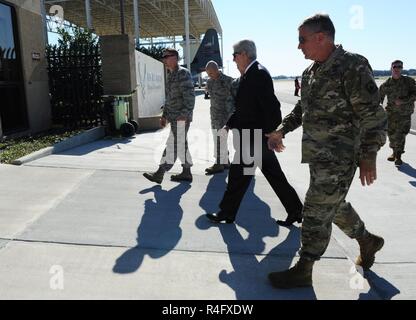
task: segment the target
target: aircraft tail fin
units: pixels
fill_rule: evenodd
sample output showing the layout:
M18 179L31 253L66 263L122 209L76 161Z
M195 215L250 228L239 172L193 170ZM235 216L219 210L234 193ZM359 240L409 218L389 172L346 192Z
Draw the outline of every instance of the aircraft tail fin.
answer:
M218 63L219 67L223 67L223 61L222 61L217 31L214 29L208 29L206 32L201 44L191 64L191 74L198 74L203 72L207 63L212 60Z

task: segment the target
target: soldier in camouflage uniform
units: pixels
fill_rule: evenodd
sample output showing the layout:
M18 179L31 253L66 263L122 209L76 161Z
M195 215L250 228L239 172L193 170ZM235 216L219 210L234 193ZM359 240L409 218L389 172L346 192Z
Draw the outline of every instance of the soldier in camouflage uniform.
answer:
M328 15L318 14L305 20L299 28L299 46L306 58L315 62L303 72L301 99L275 132L269 135L269 148L281 152L285 149L282 140L286 134L303 125L302 162L310 165L310 184L305 200L303 213L304 217L302 228L302 246L300 252L300 259L294 267L286 271L271 273L269 278L273 286L281 288L312 286L312 266L325 252L330 240L332 222L351 238L356 239L360 247L360 255L355 263L367 270L373 265L376 252L380 250L384 243L383 239L368 232L354 208L345 199L359 164L360 170L360 178L363 186L372 184L376 179L376 154L386 140L386 115L383 108L379 105L379 95L370 65L364 57L344 51L343 47L334 45L335 29Z
M227 139L228 141L228 132L224 128L228 120L234 111L234 99L232 94L233 78L225 75L219 71L218 64L214 61L209 61L206 66L206 71L210 79L207 82L207 91L211 98L211 106L210 110L211 118L211 124L214 140L214 154L216 161L214 165L205 170L207 174L214 174L222 172L229 167L228 148Z
M396 165L402 165L403 163L401 157L405 150L405 145L406 137L410 131L411 125L411 116L414 112L416 96L416 83L414 79L406 76L401 75L403 67L403 61L397 60L392 63L392 76L380 86L380 98L382 105L386 96L388 101L386 109L388 118L388 135L390 143L390 148L393 149L393 153L388 159L388 161L395 162Z
M194 88L190 72L186 69L178 65L179 55L175 49L166 49L163 54L163 61L168 71L166 87L166 100L161 121L161 126L165 127L169 122L171 126L171 130L161 162L157 171L153 173L143 173L148 180L160 184L163 180L164 174L171 169L176 161L177 157L181 160L183 169L182 173L171 177L171 181L187 181L192 182L193 177L191 173L192 161L188 146L187 135L193 116L193 111L195 104L195 97Z

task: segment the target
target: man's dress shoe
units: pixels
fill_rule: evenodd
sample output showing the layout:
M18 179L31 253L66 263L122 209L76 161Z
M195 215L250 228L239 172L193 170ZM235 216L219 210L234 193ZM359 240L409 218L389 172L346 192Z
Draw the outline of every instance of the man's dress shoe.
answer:
M228 218L223 215L222 215L218 213L213 213L215 214L207 214L206 217L211 221L215 223L220 223L224 222L228 224L232 224L234 221L234 219Z
M302 223L303 217L302 215L297 215L295 216L288 216L286 220L285 221L279 220L276 221L276 223L280 226L288 227L292 225L296 222L298 223Z

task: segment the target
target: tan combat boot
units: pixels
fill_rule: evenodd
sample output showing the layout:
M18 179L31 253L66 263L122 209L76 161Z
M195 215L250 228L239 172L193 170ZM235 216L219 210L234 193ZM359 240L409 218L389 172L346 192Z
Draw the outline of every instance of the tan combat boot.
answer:
M192 182L193 181L193 177L191 173L191 170L192 169L183 167L183 170L181 174L176 175L172 175L171 177L171 181L179 182L184 181Z
M288 270L280 272L270 273L269 275L269 279L272 285L276 288L285 289L289 289L299 287L312 287L312 273L314 261L310 261L303 258L300 258L296 265Z
M356 239L358 241L360 248L360 256L357 258L356 265L361 266L365 270L369 270L374 263L375 259L375 254L383 247L384 243L384 239L370 233L366 231L365 235L361 237Z
M394 152L392 155L387 158L388 161L393 162L396 160L396 156Z
M400 166L404 163L403 162L401 158L401 154L399 152L396 156L395 166L396 164L396 166Z
M156 172L152 173L144 173L143 176L149 180L158 184L161 184L163 180L165 172L165 170L161 167L159 167L159 168Z

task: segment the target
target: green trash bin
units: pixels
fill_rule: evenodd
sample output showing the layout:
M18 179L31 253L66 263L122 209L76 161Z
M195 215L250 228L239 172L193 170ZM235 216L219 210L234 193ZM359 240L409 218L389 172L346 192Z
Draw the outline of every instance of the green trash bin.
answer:
M113 109L115 126L116 130L120 130L121 125L129 122L129 115L128 111L129 107L129 103L126 98L122 97L116 97L114 102Z
M133 136L138 129L138 125L136 121L132 120L130 116L131 113L129 99L132 95L108 95L103 97L107 98L112 99L112 111L113 115L114 129L120 132L123 137L129 137Z

